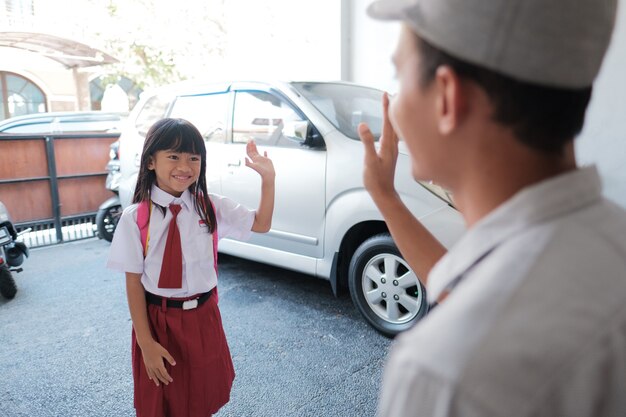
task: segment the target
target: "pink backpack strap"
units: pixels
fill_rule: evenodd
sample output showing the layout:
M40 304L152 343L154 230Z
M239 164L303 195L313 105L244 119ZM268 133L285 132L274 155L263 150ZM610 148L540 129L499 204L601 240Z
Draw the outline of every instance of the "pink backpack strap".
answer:
M215 210L215 207L209 197L208 199L215 215L216 220L213 229L212 236L213 244L214 266L215 271L216 275L216 279L218 276L218 266L217 262L218 256L218 241L217 218L217 214ZM217 286L214 288L216 304L219 300Z
M140 237L142 245L144 259L147 255L149 224L151 208L151 201L143 201L138 204L137 215L137 224L139 228L140 232Z
M214 229L212 233L213 243L214 264L214 268L217 276L218 270L217 260L218 254L218 239L217 220L213 228ZM215 217L217 217L216 210L215 212L215 207L209 197L209 201L213 210Z

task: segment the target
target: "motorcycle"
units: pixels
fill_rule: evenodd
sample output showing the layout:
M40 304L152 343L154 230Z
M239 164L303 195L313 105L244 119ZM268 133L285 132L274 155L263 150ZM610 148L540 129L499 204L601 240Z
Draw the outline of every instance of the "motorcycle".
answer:
M96 223L98 236L110 242L112 240L117 224L122 213L122 208L118 192L119 186L119 181L121 178L119 154L119 141L115 141L110 147L109 160L105 168L107 172L107 177L104 186L115 194L100 205L96 215Z
M20 267L24 260L24 258L29 256L29 252L27 246L22 242L16 241L19 235L16 230L12 222L5 205L0 201L0 294L7 299L13 299L17 291L17 287L12 272L21 272L22 268ZM27 229L19 234L28 232Z

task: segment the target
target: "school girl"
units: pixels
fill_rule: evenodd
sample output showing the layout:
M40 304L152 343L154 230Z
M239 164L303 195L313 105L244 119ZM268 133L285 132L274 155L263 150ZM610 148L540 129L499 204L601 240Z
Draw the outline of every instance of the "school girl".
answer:
M271 160L258 152L254 142L248 143L246 165L259 173L262 179L260 204L257 210L251 210L227 198L208 193L205 180L206 150L202 136L192 124L182 119L162 119L152 126L146 136L133 202L122 214L112 242L107 267L125 272L128 303L133 326L132 337L132 365L134 384L134 403L137 417L209 417L228 402L234 375L234 371L217 304L217 256L216 245L218 238L227 236L245 240L252 232L267 232L270 228L274 202L274 169Z

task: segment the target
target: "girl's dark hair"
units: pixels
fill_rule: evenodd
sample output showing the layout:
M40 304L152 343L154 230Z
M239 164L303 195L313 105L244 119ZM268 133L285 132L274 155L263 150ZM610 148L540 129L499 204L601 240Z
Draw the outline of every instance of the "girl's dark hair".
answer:
M154 123L150 128L147 133L143 148L138 176L133 198L133 204L151 200L151 189L156 180L155 171L148 169L148 165L157 152L169 150L176 152L196 154L201 156L201 165L198 180L190 186L189 190L194 197L194 202L196 211L208 226L209 233L215 231L216 219L212 204L209 200L206 183L206 149L202 135L194 125L183 119L164 118ZM165 214L165 207L159 207Z
M494 107L493 119L503 125L510 127L518 140L529 147L551 154L560 154L567 143L573 140L583 127L586 109L591 97L592 87L573 89L551 87L520 81L496 72L456 58L441 50L416 35L419 57L420 55L420 81L423 87L427 85L434 79L438 67L443 65L451 67L459 76L477 83L488 95Z

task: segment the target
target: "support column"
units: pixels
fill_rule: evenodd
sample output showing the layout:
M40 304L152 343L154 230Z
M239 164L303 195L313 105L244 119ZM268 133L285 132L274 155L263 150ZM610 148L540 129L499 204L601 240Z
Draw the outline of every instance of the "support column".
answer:
M72 72L74 80L75 85L76 97L76 110L90 110L91 106L90 100L89 87L88 74L78 71L77 67L72 67Z
M353 0L341 0L341 21L340 23L341 27L340 31L341 35L341 81L353 81L352 61L353 63L352 50L353 22Z

